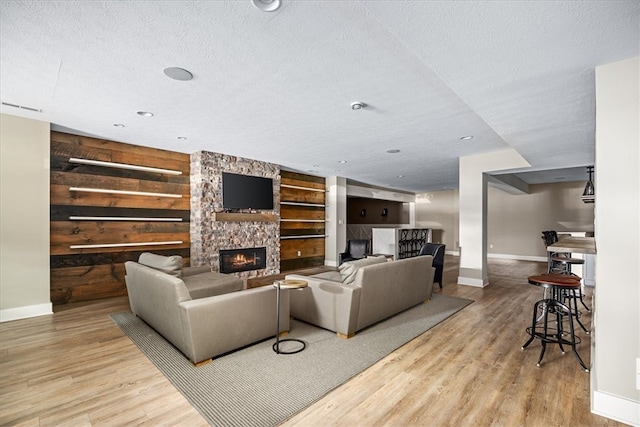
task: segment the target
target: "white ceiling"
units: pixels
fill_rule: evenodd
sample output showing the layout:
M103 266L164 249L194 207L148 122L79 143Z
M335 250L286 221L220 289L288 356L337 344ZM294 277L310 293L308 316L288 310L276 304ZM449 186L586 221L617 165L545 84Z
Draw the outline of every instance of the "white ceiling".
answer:
M284 167L323 176L342 176L364 183L414 192L458 187L458 157L513 147L532 165L531 171L555 170L573 168L586 180L586 165L594 164L595 66L640 55L640 1L344 1L284 0L280 9L272 13L261 12L248 0L230 1L0 1L0 90L2 102L42 109L40 113L3 105L1 112L52 122L55 128L108 139L189 153L205 150L272 162ZM195 76L188 82L171 80L162 73L165 67L184 67ZM349 105L356 100L368 104L364 110L352 111ZM152 119L135 115L140 110L154 112ZM464 135L474 135L471 141L459 140ZM386 154L389 149L400 149L400 154ZM531 183L544 181L538 173Z

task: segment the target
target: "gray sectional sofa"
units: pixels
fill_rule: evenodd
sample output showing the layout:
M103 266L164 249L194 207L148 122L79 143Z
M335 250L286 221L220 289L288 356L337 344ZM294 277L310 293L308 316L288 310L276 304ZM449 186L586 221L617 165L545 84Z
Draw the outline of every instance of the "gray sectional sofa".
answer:
M435 270L432 266L433 256L421 256L395 261L388 261L383 257L369 257L361 260L346 262L339 267L339 271L322 273L310 276L287 275L285 279L299 279L308 281L308 287L291 293L290 311L292 317L335 332L341 337L348 338L354 335L357 331L418 304L428 301L431 297Z
M214 357L270 337L275 337L276 309L276 289L271 286L245 290L243 281L237 277L210 271L210 267L182 267L182 257L165 257L144 252L137 262L129 261L125 263L127 288L131 310L176 347L195 364L209 360ZM281 295L280 332L289 331L289 292L283 288Z

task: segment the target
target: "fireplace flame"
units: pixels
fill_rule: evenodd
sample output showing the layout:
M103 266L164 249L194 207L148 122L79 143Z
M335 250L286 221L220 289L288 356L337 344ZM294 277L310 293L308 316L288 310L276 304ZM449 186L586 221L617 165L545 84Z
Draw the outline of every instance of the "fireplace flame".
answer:
M256 270L266 268L266 248L245 248L247 249L220 250L220 272L225 273L232 273L244 271Z
M255 257L248 257L243 254L237 254L232 258L231 263L234 268L236 268L241 267L249 265L255 265L256 261Z

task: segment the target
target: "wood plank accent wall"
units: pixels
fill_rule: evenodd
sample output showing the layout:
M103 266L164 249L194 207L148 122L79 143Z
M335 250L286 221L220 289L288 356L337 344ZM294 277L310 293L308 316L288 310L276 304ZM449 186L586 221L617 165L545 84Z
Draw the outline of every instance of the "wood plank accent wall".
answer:
M165 255L182 255L187 266L190 260L190 155L57 132L51 132L50 220L50 242L51 299L54 305L126 295L124 261L137 259L141 253L147 251ZM70 158L75 158L180 171L180 175L69 162ZM120 194L86 191L93 189L153 193L153 195ZM111 247L85 248L76 246L99 245L124 245Z
M280 272L310 267L324 265L325 251L325 178L318 177L281 170L281 182L280 193L281 199L280 218Z

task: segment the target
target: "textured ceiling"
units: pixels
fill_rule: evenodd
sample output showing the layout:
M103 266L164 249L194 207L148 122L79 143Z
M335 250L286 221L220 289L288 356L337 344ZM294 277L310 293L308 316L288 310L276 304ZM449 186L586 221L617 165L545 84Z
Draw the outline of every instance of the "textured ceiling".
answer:
M548 181L556 180L558 168L585 172L575 179L586 180L586 165L594 164L595 66L640 55L640 1L477 1L284 1L279 11L265 14L246 1L40 1L0 2L0 90L2 102L42 109L40 113L3 105L2 112L51 122L55 128L114 140L189 153L206 150L277 163L286 168L323 176L337 175L368 184L415 192L458 187L458 157L513 147L532 165L531 171L553 170ZM162 73L166 67L183 67L194 74L193 81L173 81ZM349 105L358 100L368 107L354 112ZM152 119L136 115L140 110L154 112ZM539 171L530 183L545 181ZM474 135L473 140L461 141L463 135ZM400 149L398 154L385 153L390 149Z

